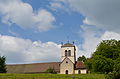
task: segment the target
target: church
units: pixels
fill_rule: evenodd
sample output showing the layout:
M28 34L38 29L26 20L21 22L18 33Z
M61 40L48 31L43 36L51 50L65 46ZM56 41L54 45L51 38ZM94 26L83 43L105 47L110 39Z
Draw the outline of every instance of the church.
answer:
M76 48L74 44L66 43L67 44L63 44L61 47L61 62L54 62L44 63L40 63L24 64L13 64L7 65L7 73L29 73L27 74L32 73L46 73L46 70L50 68L52 68L59 74L85 74L87 73L87 69L84 63L85 62L80 61L76 61Z

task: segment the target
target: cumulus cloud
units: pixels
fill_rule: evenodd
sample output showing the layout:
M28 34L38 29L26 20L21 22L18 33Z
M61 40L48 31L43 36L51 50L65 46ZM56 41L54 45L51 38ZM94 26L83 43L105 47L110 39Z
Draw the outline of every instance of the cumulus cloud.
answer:
M120 0L113 0L115 1L111 0L65 0L63 1L68 1L68 2L73 10L79 12L84 16L85 16L84 24L85 22L85 24L94 25L101 28L106 29L106 30L120 33L119 28L120 30L120 21L119 23L120 17L120 7L119 3L120 5Z
M53 0L53 3L56 2L60 4L62 2L67 3L65 4L70 6L68 7L69 6L64 6L71 9L68 10L71 11L71 10L74 11L78 12L84 16L86 18L83 21L84 25L85 24L96 26L98 27L106 30L115 32L120 33L119 28L120 30L120 25L119 27L120 23L119 21L120 19L120 7L119 3L120 5L120 0L113 0L115 1L111 0ZM63 9L64 10L66 8L63 8Z
M83 25L81 25L81 28L83 31L81 35L84 40L82 45L81 43L78 47L78 49L81 49L79 50L78 51L78 56L80 55L84 55L88 57L90 57L90 56L95 50L98 44L103 40L108 40L113 39L120 40L120 25L119 27L120 23L119 21L120 19L120 9L119 11L120 7L120 1L118 0L113 0L115 1L111 0L58 0L57 3L59 3L63 2L67 4L68 4L71 9L68 9L76 12L78 12L84 16L86 18L83 21ZM99 30L99 29L103 29L104 31ZM57 0L52 0L55 1Z
M39 31L46 31L52 28L54 28L55 17L48 11L44 9L41 9L37 11L34 11L31 5L27 3L25 3L20 0L0 0L0 15L2 19L1 19L3 23L9 24L9 25L13 24L17 24L19 26L23 28L31 28L35 29Z
M34 41L34 42L28 39L24 39L10 36L2 36L1 34L0 39L0 55L2 55L6 56L7 60L7 63L31 63L35 62L33 63L38 62L52 62L59 61L60 55L59 57L60 53L60 45L57 45L57 44L53 42L49 42L43 43L40 41Z
M95 27L88 26L86 25L82 25L81 27L83 31L82 34L83 39L84 37L84 42L77 47L81 50L78 50L78 54L80 54L77 56L85 55L86 57L90 57L96 49L97 45L103 40L109 40L113 39L120 40L120 34L118 33L113 32L109 31L107 31L103 32L98 29L95 29Z

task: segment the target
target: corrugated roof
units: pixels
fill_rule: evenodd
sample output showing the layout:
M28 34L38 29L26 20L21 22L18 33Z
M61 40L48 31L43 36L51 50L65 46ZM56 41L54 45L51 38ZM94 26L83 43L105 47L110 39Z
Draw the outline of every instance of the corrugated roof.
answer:
M54 71L60 72L60 62L53 62L49 63L41 63L27 64L21 64L11 65L7 65L7 73L41 73L46 72L46 70L50 68L54 68L56 70Z

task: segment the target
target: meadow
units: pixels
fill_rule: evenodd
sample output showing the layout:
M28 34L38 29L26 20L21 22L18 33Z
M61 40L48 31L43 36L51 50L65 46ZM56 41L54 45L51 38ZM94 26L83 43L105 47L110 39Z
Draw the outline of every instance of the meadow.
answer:
M105 75L103 74L82 74L70 75L56 74L0 74L0 79L105 79Z

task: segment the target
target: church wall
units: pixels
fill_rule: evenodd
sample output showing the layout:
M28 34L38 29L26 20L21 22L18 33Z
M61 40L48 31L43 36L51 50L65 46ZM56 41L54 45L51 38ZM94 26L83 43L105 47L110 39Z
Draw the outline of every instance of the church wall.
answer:
M61 63L60 68L60 74L67 74L65 73L66 71L67 70L68 70L68 74L74 74L74 64L67 58ZM67 60L68 63L66 63Z
M74 63L75 63L75 59L74 55L75 57L74 52L75 52L74 47L65 47L61 48L61 61L62 61L66 58L65 55L65 50L71 50L71 56L70 57L68 56L69 59Z

